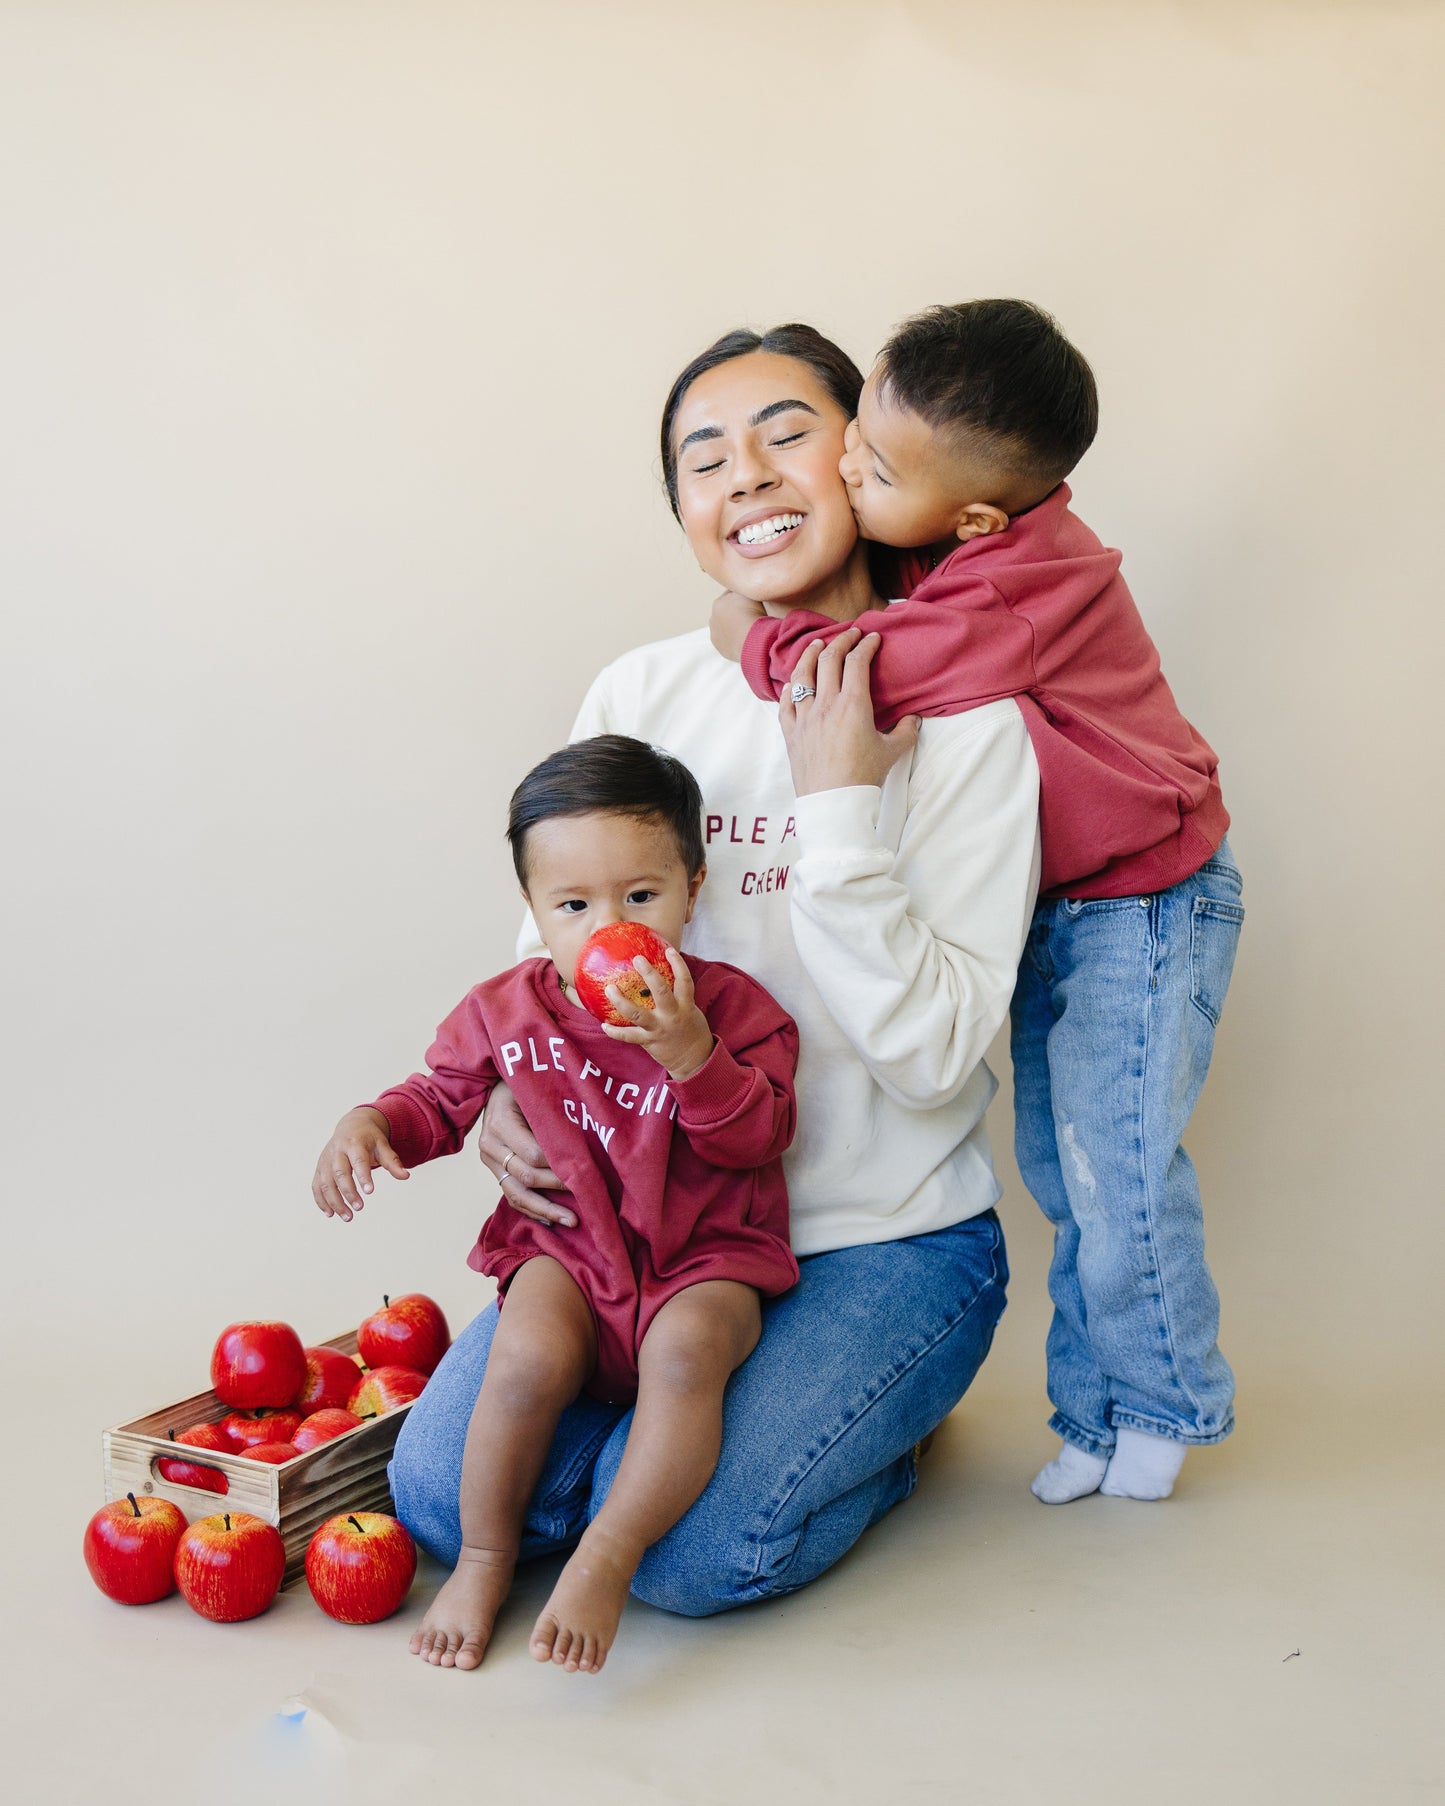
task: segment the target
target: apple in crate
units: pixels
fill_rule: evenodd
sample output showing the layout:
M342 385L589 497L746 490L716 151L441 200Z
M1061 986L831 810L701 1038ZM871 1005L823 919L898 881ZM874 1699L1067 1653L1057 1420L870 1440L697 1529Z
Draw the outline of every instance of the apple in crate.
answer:
M272 1321L247 1321L228 1326L218 1338L211 1359L211 1385L220 1401L234 1408L250 1409L291 1406L306 1380L306 1359L300 1339L288 1324Z
M423 1294L410 1294L394 1298L384 1294L383 1308L364 1320L357 1331L358 1352L369 1369L398 1364L431 1375L451 1343L447 1322L440 1306Z
M107 1504L94 1514L87 1526L83 1544L85 1562L96 1585L113 1600L130 1605L150 1603L175 1591L174 1561L177 1545L186 1527L185 1515L170 1501L148 1496L139 1500L133 1493Z
M290 1441L303 1422L301 1411L287 1408L252 1412L238 1411L229 1414L221 1420L221 1429L229 1437L232 1449L243 1452L262 1443Z
M301 1392L295 1401L297 1407L305 1417L322 1410L343 1408L356 1385L359 1370L354 1360L336 1349L325 1346L304 1348L307 1373Z
M321 1609L338 1621L351 1624L371 1624L390 1616L404 1600L415 1575L416 1553L410 1534L396 1519L384 1514L365 1511L333 1517L316 1531L308 1546L304 1567L309 1588Z
M667 943L645 924L629 921L607 924L593 933L583 944L574 967L574 983L579 1001L599 1021L616 1026L627 1026L627 1019L618 1013L606 995L607 986L615 985L625 998L637 1008L654 1008L651 989L632 963L639 955L653 967L670 990L672 982Z
M220 1469L184 1460L158 1459L156 1466L161 1478L171 1483L201 1488L220 1494L228 1492L228 1479ZM167 1435L174 1442L203 1449L235 1453L235 1445L226 1434L219 1423L202 1422L180 1432L170 1431Z
M345 1409L326 1409L314 1413L306 1418L293 1439L293 1446L297 1452L306 1452L359 1426L363 1422L362 1418Z
M199 1615L218 1622L236 1622L255 1617L268 1608L279 1590L285 1566L284 1542L278 1530L252 1514L232 1512L201 1518L184 1530L175 1549L174 1578L184 1599Z
M348 1403L348 1410L362 1419L375 1417L415 1399L427 1385L427 1376L417 1370L398 1365L386 1365L370 1370L362 1375Z
M279 1466L295 1458L301 1452L291 1442L268 1442L250 1446L238 1452L246 1459Z

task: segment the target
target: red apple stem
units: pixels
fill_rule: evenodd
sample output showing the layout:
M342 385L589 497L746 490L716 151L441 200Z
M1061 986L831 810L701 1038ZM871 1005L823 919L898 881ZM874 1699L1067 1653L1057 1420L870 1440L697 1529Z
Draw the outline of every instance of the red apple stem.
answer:
M137 1501L133 1492L128 1492L126 1496L130 1504L135 1517L139 1518L143 1515L140 1511Z
M389 1295L384 1294L383 1297L384 1306L389 1308Z
M230 1514L228 1512L223 1515L224 1525L227 1532L231 1530Z
M360 1534L366 1534L364 1528L354 1514L349 1514L347 1521L354 1525Z

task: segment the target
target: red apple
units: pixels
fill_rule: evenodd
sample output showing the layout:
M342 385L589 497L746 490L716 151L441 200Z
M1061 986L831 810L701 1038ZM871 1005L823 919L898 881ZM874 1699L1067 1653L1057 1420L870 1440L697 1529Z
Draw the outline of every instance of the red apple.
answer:
M246 1459L279 1466L295 1458L299 1452L293 1443L276 1441L253 1445L238 1452Z
M357 1382L358 1366L354 1360L337 1349L323 1346L305 1348L307 1377L295 1404L305 1417L325 1409L343 1408Z
M346 1409L328 1409L313 1413L305 1420L293 1439L293 1446L299 1452L305 1452L339 1436L360 1425L364 1420Z
M606 995L607 985L615 985L634 1006L650 1009L654 1007L651 990L632 962L639 955L651 964L670 990L672 986L667 943L644 924L628 921L608 924L594 932L584 943L576 961L574 983L579 1001L599 1021L618 1026L626 1025L627 1019L617 1012Z
M305 1564L307 1583L320 1608L340 1623L370 1624L390 1616L404 1600L416 1572L416 1551L409 1533L395 1518L375 1512L360 1512L330 1518L314 1534L308 1546Z
M251 1409L263 1406L286 1407L295 1401L306 1379L306 1361L300 1339L289 1325L272 1321L248 1321L228 1326L217 1340L211 1360L211 1382L218 1399L231 1407Z
M230 1439L231 1448L243 1452L262 1443L290 1441L303 1422L302 1414L296 1409L272 1409L253 1412L232 1412L221 1420L221 1428Z
M444 1312L431 1298L421 1294L409 1294L392 1299L384 1294L383 1308L364 1320L357 1331L358 1351L366 1366L373 1369L395 1364L412 1368L430 1376L449 1347L450 1335Z
M175 1551L174 1579L187 1603L200 1615L217 1622L233 1622L252 1618L268 1608L279 1590L285 1566L284 1543L278 1530L251 1513L226 1513L201 1518L184 1530Z
M160 1459L155 1463L160 1476L171 1483L203 1488L219 1494L228 1492L228 1477L219 1469L189 1461ZM167 1433L171 1441L214 1451L234 1452L235 1446L219 1423L203 1422L179 1433L172 1431Z
M363 1419L373 1417L412 1401L423 1391L427 1383L427 1376L419 1371L398 1365L386 1365L369 1371L362 1376L348 1403L348 1410Z
M138 1500L133 1493L103 1506L88 1522L83 1541L84 1557L91 1576L100 1590L116 1601L131 1605L148 1603L163 1598L175 1589L174 1561L177 1545L186 1527L185 1515L170 1501L148 1496Z

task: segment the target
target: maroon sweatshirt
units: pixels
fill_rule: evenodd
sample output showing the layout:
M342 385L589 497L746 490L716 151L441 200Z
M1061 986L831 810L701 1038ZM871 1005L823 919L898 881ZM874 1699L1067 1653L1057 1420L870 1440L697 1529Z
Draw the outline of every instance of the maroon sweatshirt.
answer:
M574 1210L576 1227L555 1229L532 1221L501 1199L483 1227L468 1263L504 1288L524 1261L544 1253L562 1263L589 1300L598 1334L598 1363L589 1391L621 1403L635 1395L637 1348L657 1310L673 1295L702 1280L734 1279L774 1296L797 1282L781 1157L794 1132L798 1030L764 987L730 964L688 960L697 1002L716 1038L712 1054L696 1074L676 1084L641 1046L609 1039L598 1022L564 996L552 961L533 958L475 987L442 1024L427 1055L428 1070L385 1092L371 1105L386 1117L392 1146L407 1167L458 1151L496 1083L508 1085L565 1190L551 1195Z
M871 673L877 723L885 732L908 714L951 715L999 698L1017 697L1040 767L1041 895L1098 899L1161 891L1189 876L1215 852L1228 826L1213 751L1182 715L1161 672L1159 657L1119 570L1122 554L1106 547L1069 509L1070 489L1063 483L1033 509L1013 517L1005 532L966 541L918 584L907 600L843 624L801 610L759 621L749 633L741 663L752 689L767 700L780 696L805 645L852 627L882 635Z

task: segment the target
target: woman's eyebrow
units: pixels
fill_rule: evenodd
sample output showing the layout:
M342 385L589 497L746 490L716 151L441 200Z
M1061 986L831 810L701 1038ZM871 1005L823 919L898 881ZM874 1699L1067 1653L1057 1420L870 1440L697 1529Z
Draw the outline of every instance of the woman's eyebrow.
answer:
M768 405L751 416L748 421L749 427L756 428L775 416L784 412L795 410L803 411L817 418L821 417L816 409L799 399L791 398L778 401ZM725 437L724 429L719 426L713 425L695 429L680 442L677 451L679 458L689 446L700 442Z

